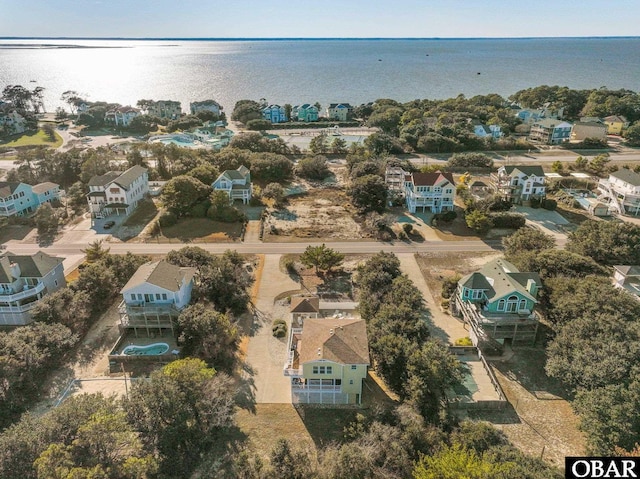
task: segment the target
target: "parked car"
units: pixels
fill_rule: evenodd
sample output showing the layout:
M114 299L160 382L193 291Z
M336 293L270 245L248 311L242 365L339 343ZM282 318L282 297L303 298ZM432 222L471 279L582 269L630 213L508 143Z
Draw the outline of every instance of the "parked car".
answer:
M104 229L108 229L112 228L115 224L115 221L110 220L105 223L103 227Z

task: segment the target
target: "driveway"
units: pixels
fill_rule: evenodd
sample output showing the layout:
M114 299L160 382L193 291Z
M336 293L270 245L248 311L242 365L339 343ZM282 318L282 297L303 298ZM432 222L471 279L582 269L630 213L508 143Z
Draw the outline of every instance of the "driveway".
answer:
M515 206L514 208L517 213L523 214L526 218L527 222L540 228L546 233L551 235L557 239L566 239L567 233L568 231L567 226L571 224L570 222L556 211L551 211L541 208L533 208L522 206Z
M274 305L274 300L277 295L284 292L299 290L301 286L280 270L279 266L281 255L277 254L269 254L265 256L262 272L260 276L254 308L253 324L247 346L246 359L253 382L255 401L259 403L291 403L290 379L283 375L283 368L286 358L286 345L283 340L272 337L271 326L274 317L282 317L282 310ZM290 319L288 314L282 318L287 320L290 329Z

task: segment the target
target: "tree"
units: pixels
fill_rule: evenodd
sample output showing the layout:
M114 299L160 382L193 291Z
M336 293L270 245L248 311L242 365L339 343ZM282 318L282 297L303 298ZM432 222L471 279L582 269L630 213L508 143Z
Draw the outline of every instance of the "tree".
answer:
M240 100L235 103L234 109L232 113L231 119L242 123L247 124L248 121L262 118L262 109L259 103L252 100Z
M223 431L233 425L235 408L230 377L217 373L199 359L188 358L175 361L158 371L153 372L148 381L138 381L133 385L129 399L125 404L129 420L141 434L141 438L148 447L157 451L161 460L160 471L165 477L186 478L197 463L201 453L215 442Z
M79 103L83 101L78 92L71 90L63 92L60 99L69 105L71 113L75 115L77 111L77 107Z
M321 181L328 177L331 174L327 164L327 159L323 156L314 156L310 157L306 157L298 161L295 171L298 176L312 180Z
M627 143L631 146L640 146L640 121L637 121L629 127L624 131L623 135Z
M505 257L510 261L520 253L529 252L537 253L541 251L555 247L555 240L552 236L545 233L538 229L525 227L517 230L512 234L503 238L502 243L504 250Z
M173 250L168 253L165 259L171 264L183 267L193 267L198 269L214 264L215 258L212 254L197 246L186 246L178 250Z
M91 263L103 260L109 255L110 248L104 248L102 239L96 240L90 243L87 248L81 251L85 254L87 262Z
M570 233L566 247L568 251L590 257L598 263L603 265L626 264L640 264L640 226L624 222L610 222L589 220L580 224L574 232Z
M37 209L34 217L39 237L42 238L51 238L57 233L58 225L58 217L50 203L43 203Z
M551 249L547 249L538 253L532 252L525 252L513 257L514 264L522 271L537 271L544 282L548 278L560 276L567 278L573 278L578 277L582 278L593 275L608 276L609 272L606 268L602 267L589 257L582 256L565 250Z
M371 175L376 175L381 176L381 166L378 162L371 160L366 160L354 164L351 169L350 174L351 180L362 176Z
M58 323L67 327L71 330L81 334L87 331L92 310L92 299L89 293L82 291L75 291L70 288L62 288L62 289L46 295L31 309L31 317L34 321L38 321L49 324Z
M276 477L284 479L304 479L309 477L310 463L308 455L302 451L296 451L291 448L288 440L281 438L275 444L270 454L270 462Z
M272 125L270 121L262 119L254 119L247 121L246 126L248 130L259 131L264 131L270 129Z
M73 289L77 291L84 291L90 294L92 299L92 314L102 313L108 308L113 298L119 289L113 272L109 267L105 268L105 264L101 262L97 262L88 265L83 269L79 277L72 285Z
M310 141L309 145L309 149L312 153L317 155L320 154L325 154L329 152L330 148L329 139L327 133L321 131L321 133L313 137Z
M552 172L556 173L561 174L564 172L564 165L561 161L557 160L553 162L551 168Z
M236 326L231 323L227 315L207 308L203 304L199 303L190 306L183 310L178 318L179 335L178 339L183 355L201 359L218 370L231 371L235 362L239 336Z
M382 213L386 207L388 192L385 182L380 176L374 175L366 175L352 180L352 183L347 192L351 199L352 204L358 209L359 213L363 214L372 211Z
M379 156L391 154L400 154L404 153L404 149L398 139L389 135L382 133L373 133L364 140L364 146L372 155Z
M575 168L579 170L583 170L587 168L588 162L587 158L581 157L583 156L578 156L575 161Z
M316 273L330 270L341 265L344 258L343 254L339 253L323 244L320 246L313 246L309 245L301 256L300 261L307 267L315 266Z
M473 230L477 233L481 235L485 234L492 228L493 224L490 216L478 209L472 211L465 214L465 220L468 227Z
M483 153L456 153L451 156L447 163L447 166L458 168L489 168L493 167L493 160L487 155Z
M397 136L399 132L399 125L403 114L403 110L401 107L389 105L382 108L375 107L373 112L367 121L368 126L380 128L383 132L389 135Z
M239 314L247 310L250 299L248 289L253 283L254 279L246 270L243 259L238 253L228 250L223 255L213 257L210 263L200 267L199 272L200 283L199 289L206 298L213 303L217 310L223 312L229 311L235 314Z
M494 463L473 451L465 449L456 443L452 446L446 446L433 456L424 455L414 468L413 477L417 479L503 479L508 477L514 463Z
M347 151L347 143L344 139L339 137L335 137L331 142L330 146L330 150L332 154L342 155L346 153Z
M269 199L273 200L275 206L281 205L285 198L285 192L283 187L278 183L268 183L262 191L262 198Z
M281 154L267 153L259 153L252 157L251 166L251 173L253 180L260 181L267 183L274 182L281 182L286 180L291 177L293 170L293 162Z
M188 215L195 205L205 200L212 193L212 188L208 185L206 185L199 180L191 176L183 175L172 178L166 183L162 191L161 198L165 206L171 211L179 217Z

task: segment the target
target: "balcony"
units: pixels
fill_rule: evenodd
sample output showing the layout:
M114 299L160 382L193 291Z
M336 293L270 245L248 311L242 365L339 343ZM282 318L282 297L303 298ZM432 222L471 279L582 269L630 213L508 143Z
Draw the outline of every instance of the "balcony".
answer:
M1 203L0 206L0 216L12 216L16 214L17 210L14 203Z
M287 360L284 365L283 370L284 376L296 378L301 378L303 372L298 361L298 353L297 349L299 344L301 341L302 328L290 328L289 335L287 352Z
M43 282L39 282L36 286L25 285L20 292L16 292L12 294L0 293L0 301L9 303L14 302L20 301L27 298L37 295L45 290L45 286Z

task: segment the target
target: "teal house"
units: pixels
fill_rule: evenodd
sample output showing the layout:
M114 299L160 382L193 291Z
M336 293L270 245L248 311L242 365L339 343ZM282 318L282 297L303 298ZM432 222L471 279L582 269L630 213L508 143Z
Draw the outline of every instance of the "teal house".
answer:
M497 259L488 263L478 271L470 274L460 279L454 300L454 312L460 312L471 328L471 332L480 337L485 335L502 344L506 338L516 342L534 342L537 331L538 319L535 309L538 302L537 297L541 282L538 274L531 272L521 272L511 263L503 259Z
M318 121L319 113L318 108L314 105L306 103L302 105L297 105L292 108L292 118L294 121L307 122L314 122Z

